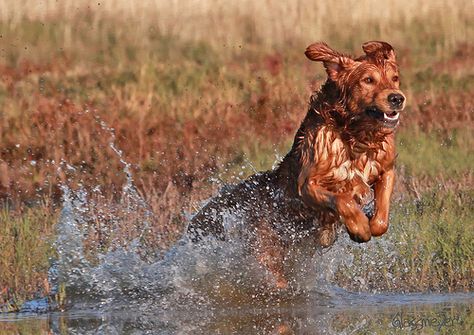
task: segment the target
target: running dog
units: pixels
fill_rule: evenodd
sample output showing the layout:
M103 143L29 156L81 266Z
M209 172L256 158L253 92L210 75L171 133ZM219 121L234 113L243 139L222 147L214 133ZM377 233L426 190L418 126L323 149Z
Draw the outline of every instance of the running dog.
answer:
M251 251L262 265L274 276L276 288L284 289L289 285L285 269L285 261L291 248L309 242L313 249L331 246L335 241L337 228L343 223L351 238L357 242L367 242L374 236L380 236L388 230L390 200L395 180L394 163L396 158L394 133L399 123L399 117L405 106L406 99L400 88L399 71L394 50L389 43L378 41L370 41L361 45L365 55L356 58L339 52L320 42L310 45L305 53L310 60L322 62L328 75L327 81L311 96L308 112L295 136L292 148L276 169L254 175L237 185L224 188L191 219L187 232L191 239L196 242L208 234L223 240L232 238L233 222L240 222L247 232L247 238ZM364 207L370 203L374 205L372 213L364 213Z

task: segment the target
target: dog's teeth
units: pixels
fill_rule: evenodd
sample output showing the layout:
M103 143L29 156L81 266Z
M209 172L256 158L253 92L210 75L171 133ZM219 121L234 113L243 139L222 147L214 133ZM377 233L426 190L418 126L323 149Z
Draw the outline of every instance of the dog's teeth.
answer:
M397 113L392 117L391 117L386 114L384 114L384 119L387 120L394 121L392 120L397 120L399 117L399 113Z

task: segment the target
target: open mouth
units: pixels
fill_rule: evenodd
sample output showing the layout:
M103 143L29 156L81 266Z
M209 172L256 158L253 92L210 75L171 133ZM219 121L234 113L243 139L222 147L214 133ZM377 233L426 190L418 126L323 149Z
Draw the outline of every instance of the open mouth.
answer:
M390 113L385 113L379 110L378 108L374 107L368 107L365 112L368 116L374 119L382 122L385 127L395 127L398 123L399 115L400 115L398 111L393 111Z
M399 116L399 113L397 111L393 111L393 112L389 114L385 113L384 114L384 120L390 121L394 121L398 120Z

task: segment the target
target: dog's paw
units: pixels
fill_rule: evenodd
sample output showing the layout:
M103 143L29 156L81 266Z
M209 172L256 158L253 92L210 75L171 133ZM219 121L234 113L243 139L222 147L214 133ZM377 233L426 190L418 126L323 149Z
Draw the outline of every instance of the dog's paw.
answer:
M366 242L370 240L372 235L369 224L369 220L360 209L355 211L353 215L348 217L344 217L343 220L351 239L359 243Z
M388 219L385 219L380 216L382 215L379 215L375 214L375 215L369 222L371 234L373 236L380 236L384 234L388 229Z
M356 220L350 219L346 221L346 226L348 230L350 236L353 241L360 243L368 242L371 238L372 234L370 228L368 219L361 211L359 216Z
M335 229L331 228L327 228L322 230L318 237L320 247L321 246L324 248L326 248L334 244L334 243L336 239L336 234Z
M365 243L371 240L371 235L363 234L364 235L358 234L353 234L349 232L349 235L352 241L359 243Z

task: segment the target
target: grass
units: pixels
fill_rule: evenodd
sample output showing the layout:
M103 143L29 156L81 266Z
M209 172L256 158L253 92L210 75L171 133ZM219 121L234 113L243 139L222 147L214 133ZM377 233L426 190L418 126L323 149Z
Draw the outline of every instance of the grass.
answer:
M38 23L18 37L24 40L24 35L32 38L40 36L39 27L48 32L48 40L62 42L65 48L83 46L74 38L76 34L86 34L93 29L95 33L91 42L99 40L103 46L113 43L119 44L127 36L143 37L132 41L141 45L150 46L147 36L164 35L179 36L187 40L208 41L215 45L262 45L267 48L276 45L285 45L296 40L321 39L335 40L339 47L359 47L360 42L354 41L354 36L376 35L375 37L391 34L391 40L402 41L418 50L428 47L441 53L467 38L472 32L472 26L465 23L470 21L473 5L469 0L458 0L455 5L443 0L432 3L421 0L409 1L360 1L349 4L345 1L319 2L304 0L278 4L245 0L233 5L224 0L195 2L183 0L171 5L157 0L140 3L121 1L99 3L94 1L66 1L59 3L49 0L38 3L31 0L15 1L3 0L0 4L4 9L0 16L0 20L12 27L22 27L25 19ZM104 31L107 20L115 20L114 34ZM52 30L46 22L52 22L61 29ZM414 43L419 37L425 42L422 46ZM45 51L48 46L41 46Z
M406 229L405 236L400 239L401 244L407 243L402 253L402 258L407 261L408 269L408 276L407 281L413 284L413 288L420 287L437 291L444 290L467 290L472 284L472 272L474 268L474 221L474 191L443 194L428 194L404 210L406 216L399 216L406 218L410 225ZM405 228L404 222L399 219L398 225Z
M353 290L358 290L361 282L367 284L362 286L375 291L426 292L468 291L472 289L472 283L474 263L474 193L472 189L468 191L447 192L439 190L432 193L423 194L419 199L413 200L407 199L403 201L394 203L391 215L391 227L386 238L378 240L362 247L350 246L350 252L354 257L353 263L349 266L342 266L338 274L338 280L341 285Z
M20 300L41 288L47 266L50 229L60 203L60 184L68 184L71 188L100 186L106 208L111 208L120 199L125 177L119 157L110 147L113 136L126 161L131 163L136 185L154 211L153 232L177 237L182 229L181 211L194 211L215 189L219 183L242 179L258 170L268 169L289 149L295 132L305 113L310 92L318 87L326 77L321 65L305 60L302 50L314 40L325 40L338 49L360 55L362 42L372 39L387 40L395 46L401 67L403 88L409 103L398 134L398 162L399 178L395 198L404 200L404 206L394 210L394 238L402 239L405 233L420 236L419 243L442 261L437 270L420 272L430 259L427 251L414 253L409 277L403 277L421 289L428 287L452 290L473 290L473 283L465 283L470 274L461 269L448 281L442 282L441 275L472 262L472 249L457 250L459 238L468 235L474 217L460 207L472 203L473 175L473 87L474 26L472 1L460 0L454 5L447 1L357 1L357 6L348 6L346 2L298 0L287 4L281 3L241 1L238 5L222 1L180 2L176 6L159 1L136 2L46 1L0 1L0 200L11 209L3 209L0 238L12 238L12 231L22 232L16 238L0 245L0 290L11 292ZM135 218L125 216L116 235L133 234ZM109 242L95 232L89 240L90 247L99 247ZM433 211L418 212L413 202ZM23 252L14 257L18 251L29 249L37 256L32 257ZM465 224L460 224L455 215L462 217ZM440 242L439 233L449 236ZM46 209L42 204L45 199L50 206Z
M398 165L405 170L407 175L420 177L425 176L435 177L440 175L449 176L452 178L459 178L466 174L472 173L472 164L474 161L474 142L471 131L462 129L445 133L441 130L429 132L411 131L404 131L399 133L397 138L398 144ZM420 163L420 157L424 159Z
M4 309L16 310L22 303L26 297L31 297L31 293L44 294L49 294L49 285L47 279L50 258L54 256L54 252L51 246L53 239L53 226L58 217L46 208L37 208L35 209L26 209L19 211L4 209L0 212L0 267L1 271L0 282L0 312Z
M35 320L33 321L27 321L19 323L13 322L7 323L9 322L2 322L2 325L0 329L0 335L9 335L16 334L14 335L27 334L36 334L45 335L50 333L50 326L48 320Z

